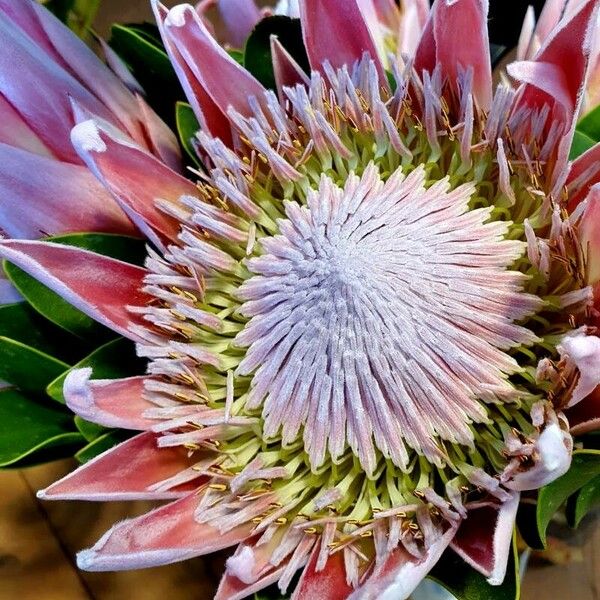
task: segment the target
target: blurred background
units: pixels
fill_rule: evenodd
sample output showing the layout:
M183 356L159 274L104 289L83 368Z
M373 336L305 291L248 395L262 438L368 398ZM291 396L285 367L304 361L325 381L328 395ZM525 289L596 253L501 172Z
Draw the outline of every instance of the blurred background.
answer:
M76 568L73 558L78 550L90 546L115 522L147 511L150 505L142 502L128 503L39 502L34 493L74 468L76 462L68 460L22 470L0 471L0 600L209 600L216 589L226 553L165 567L120 573L83 573ZM566 540L557 537L552 541L550 559L534 555L525 574L522 592L522 600L537 600L542 597L559 600L598 600L600 596L600 531L592 517L577 535ZM539 11L544 1L496 0L491 2L490 35L493 42L510 48L516 44L527 4L534 4ZM105 37L109 35L111 23L153 21L148 0L102 0L94 24L95 30ZM170 6L177 2L164 0L164 4Z
M111 23L118 19L121 22L129 22L152 21L153 19L149 1L145 0L102 0L98 12L96 19L95 26L99 33L105 36L109 33ZM177 3L168 0L162 3L169 7Z

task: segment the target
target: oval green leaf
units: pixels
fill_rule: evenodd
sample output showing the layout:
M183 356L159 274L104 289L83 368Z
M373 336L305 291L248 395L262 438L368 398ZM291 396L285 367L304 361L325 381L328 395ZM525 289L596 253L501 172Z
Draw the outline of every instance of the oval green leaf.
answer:
M577 124L576 130L588 136L587 137L596 142L600 141L600 106L598 106L581 119Z
M227 51L230 57L234 59L237 63L243 66L244 64L244 52L236 49L229 48Z
M114 24L111 29L110 46L128 66L134 76L146 92L147 100L150 105L170 127L175 126L173 108L177 100L185 100L185 96L172 65L162 44L147 24L137 25L130 25Z
M0 467L13 467L36 463L71 455L76 447L84 441L83 436L74 430L72 415L56 406L50 405L43 400L33 399L18 391L9 389L0 391Z
M566 512L568 522L571 527L578 527L585 516L592 510L600 505L600 476L593 479L568 499Z
M76 336L83 339L102 335L102 327L96 324L94 320L72 306L55 293L16 266L5 261L4 269L8 278L33 308L50 321Z
M20 302L0 306L0 336L8 338L36 349L44 353L70 364L75 362L90 351L88 344L45 319L26 302Z
M14 385L23 391L28 392L43 393L47 385L67 369L69 365L55 358L36 349L6 337L0 337L0 379Z
M73 233L45 238L46 241L77 247L119 260L140 266L142 266L147 256L146 247L146 243L144 239L128 236L114 234L98 233Z
M570 151L569 157L570 161L575 159L584 153L595 145L596 141L581 131L575 130L574 135Z
M577 123L576 130L574 135L569 158L573 160L591 148L600 141L600 106L590 112Z
M158 48L164 51L164 46L158 26L155 23L147 22L148 21L140 23L130 23L122 24L123 27L135 32L152 44Z
M74 418L74 422L77 429L85 439L88 442L92 442L102 435L108 432L109 429L100 425L87 421L77 415Z

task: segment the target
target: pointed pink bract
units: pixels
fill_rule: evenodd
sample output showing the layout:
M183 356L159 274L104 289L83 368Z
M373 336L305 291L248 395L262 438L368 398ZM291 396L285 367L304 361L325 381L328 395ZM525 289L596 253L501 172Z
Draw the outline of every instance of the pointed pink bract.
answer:
M39 155L49 157L54 157L53 153L33 130L15 108L0 94L0 143L6 144Z
M398 546L380 566L376 566L363 584L350 596L348 600L377 600L385 594L387 598L393 598L399 600L406 600L418 585L437 562L456 533L456 526L453 525L436 541L425 552L423 558L418 559L408 553L403 546Z
M484 506L469 510L467 518L459 528L450 546L471 566L488 578L488 582L493 585L501 584L506 574L517 510L519 505L520 494L512 491L510 499L498 506Z
M147 270L139 267L85 250L70 246L44 242L7 240L0 242L0 256L15 264L89 316L120 334L135 340L138 337L129 330L131 324L145 325L142 321L128 311L127 306L144 306L150 298L141 290Z
M432 72L437 65L441 66L443 76L447 77L450 84L455 88L460 71L473 68L473 94L480 107L486 110L490 108L492 96L492 79L487 28L488 0L436 0L433 6L430 18L425 30L415 58L415 67L419 73L423 70Z
M284 87L292 87L299 84L309 85L310 81L308 77L294 59L283 46L275 36L271 36L271 52L275 79L279 98L283 101L285 97L283 90Z
M243 525L227 532L222 533L209 525L200 523L195 520L194 514L200 498L195 494L190 494L182 499L161 507L141 516L118 523L101 538L93 548L81 552L78 556L78 565L82 570L97 571L122 570L151 567L168 564L206 554L237 544L247 538L250 534L253 525Z
M568 419L570 427L570 431L572 435L579 435L600 429L600 387L598 387L586 398L566 411L566 415Z
M329 556L324 569L316 570L320 549L318 544L313 551L308 563L303 572L293 595L292 600L338 600L347 600L354 590L347 582L344 561L343 552L338 552Z
M241 600L277 582L285 568L287 560L277 566L272 565L270 561L278 543L281 539L281 535L276 535L266 543L256 544L259 538L255 538L246 541L237 548L233 556L228 559L225 572L222 577L214 600ZM232 565L239 561L249 563L243 566L246 576L251 579L245 581L241 580L232 571Z
M82 368L70 372L65 380L64 387L64 395L67 404L72 411L86 420L108 427L114 427L144 431L151 428L157 421L143 417L144 411L155 406L143 398L145 376L141 376L124 379L90 380L92 373L92 368Z
M14 107L18 107L19 113L48 148L61 160L78 163L79 160L69 141L69 132L73 122L70 100L71 97L96 114L110 121L114 119L109 110L83 85L46 55L19 29L0 12L0 45L5 49L0 55L0 94ZM27 73L28 77L14 77L14 64Z
M263 86L221 48L212 36L194 9L189 4L173 7L167 14L163 22L163 29L169 41L175 48L197 82L225 116L230 107L246 117L251 113L248 98L254 96L262 103L265 90Z
M153 491L150 487L169 478L190 466L192 462L187 458L185 450L181 448L157 449L157 433L147 432L136 436L103 453L85 464L39 493L39 497L46 500L72 500L109 501L143 499L155 500L180 498L199 486L201 482L191 482L182 489L164 489L160 491Z
M569 212L573 212L580 202L586 198L592 186L600 181L600 144L598 143L572 162L566 184L569 192L569 202L568 206Z
M177 157L172 166L179 164L179 152L175 136L151 109L140 118L136 98L121 80L103 64L89 47L44 7L32 0L0 0L0 12L16 26L16 31L21 30L38 48L38 54L45 61L52 61L55 65L53 76L57 76L62 70L74 79L95 97L108 112L99 114L124 130L139 143L144 145L149 127L153 130L154 137L158 142L158 146L168 146L176 151ZM94 106L88 104L87 108L95 112ZM73 98L79 95L68 92ZM43 117L39 111L36 118ZM70 120L63 125L70 126ZM63 100L67 100L65 92Z
M303 34L306 47L311 66L313 70L321 71L326 60L335 68L347 65L350 71L355 62L361 59L365 52L369 53L377 65L380 81L383 85L386 80L384 71L379 61L376 44L366 22L360 0L345 0L341 2L334 0L304 0L300 5Z
M562 20L559 27L555 28L552 35L544 44L535 58L535 62L552 66L541 67L543 74L551 69L552 77L544 76L541 81L543 85L537 86L535 78L530 82L528 76L525 85L517 101L517 106L524 106L540 108L545 104L554 105L557 98L563 107L568 98L564 120L568 127L576 114L581 100L588 67L588 62L592 44L591 33L597 9L596 0L585 0L571 16ZM519 76L520 72L516 70L515 76Z
M0 218L3 230L13 238L38 238L42 236L73 232L88 231L137 235L136 229L124 213L84 166L66 163L0 143Z
M564 15L565 9L570 0L546 0L537 23L536 34L543 43L552 32Z
M144 127L143 135L149 152L154 156L161 160L166 166L178 172L182 170L181 156L179 143L174 134L169 129L169 135L164 135L165 124L158 116L148 104L141 95L137 95L136 99L138 107L138 112Z
M89 168L110 192L122 208L146 235L160 244L160 239L175 241L179 232L180 226L177 220L158 209L155 202L160 199L176 203L182 195L195 195L196 189L193 183L170 169L160 161L113 130L93 120L80 122L73 130L71 136L74 146Z
M545 63L552 66L541 67L538 81L527 78L515 100L514 111L523 108L541 109L545 104L554 108L554 118L564 123L562 137L557 141L556 158L552 183L554 193L558 194L568 175L567 169L568 157L575 128L576 119L583 101L593 43L593 30L598 12L598 3L594 0L582 0L553 30L552 36L545 42L535 58L535 63Z
M587 258L586 264L587 268L587 283L592 286L600 281L600 184L596 184L591 189L586 199L586 205L579 227L579 236L583 250Z

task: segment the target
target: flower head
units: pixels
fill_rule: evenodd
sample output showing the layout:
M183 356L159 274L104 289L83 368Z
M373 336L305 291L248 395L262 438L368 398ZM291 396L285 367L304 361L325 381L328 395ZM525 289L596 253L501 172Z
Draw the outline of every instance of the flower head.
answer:
M118 524L78 560L82 568L102 570L158 565L240 543L228 566L217 597L239 599L275 581L286 590L298 568L304 567L296 597L407 597L449 544L494 584L502 582L520 490L538 489L569 468L572 443L565 408L586 401L598 384L596 218L595 191L583 203L594 171L587 167L577 176L566 160L590 53L596 2L584 2L560 22L536 58L561 74L559 93L553 95L543 79L493 91L485 26L486 2L437 0L411 60L378 53L377 33L362 3L306 0L299 7L312 72L308 78L280 47L273 45L279 96L263 87L220 48L192 6L154 7L166 47L202 125L197 147L206 167L194 184L173 172L113 126L85 115L71 131L74 149L152 241L145 270L83 251L42 242L3 241L0 252L87 312L138 343L138 353L149 358L148 376L116 381L91 381L89 369L72 372L64 386L70 408L96 423L143 431L42 492L42 498L167 498L176 500L144 516ZM458 40L457 32L470 28L475 35ZM326 35L333 24L340 36Z

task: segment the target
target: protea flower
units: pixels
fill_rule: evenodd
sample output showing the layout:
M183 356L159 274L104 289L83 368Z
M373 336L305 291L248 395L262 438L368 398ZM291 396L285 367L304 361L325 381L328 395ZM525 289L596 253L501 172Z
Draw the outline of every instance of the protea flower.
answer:
M275 52L278 95L264 88L217 44L194 7L153 5L166 47L201 124L197 145L206 168L194 184L176 173L114 125L78 110L71 138L76 152L152 242L145 269L70 247L35 241L4 240L0 253L93 317L138 343L138 353L149 358L148 375L121 380L91 380L89 368L70 373L64 388L69 407L87 420L142 432L39 493L41 498L105 500L144 498L173 501L143 516L117 524L77 561L84 570L114 570L166 564L237 544L216 597L240 599L276 581L284 591L297 571L303 569L294 598L406 598L449 546L496 585L503 580L520 491L537 489L567 471L573 445L565 409L581 407L580 427L587 428L598 415L591 395L600 382L600 341L597 336L600 269L598 168L592 153L569 165L568 152L587 77L598 3L584 0L562 18L524 71L520 88L492 87L484 0L436 0L412 59L404 61L391 49L383 63L362 0L303 0L299 11L312 72L304 75L288 54Z

